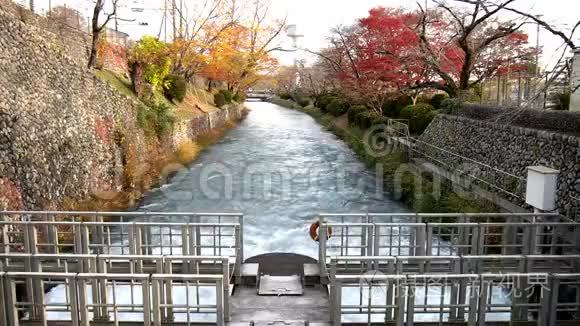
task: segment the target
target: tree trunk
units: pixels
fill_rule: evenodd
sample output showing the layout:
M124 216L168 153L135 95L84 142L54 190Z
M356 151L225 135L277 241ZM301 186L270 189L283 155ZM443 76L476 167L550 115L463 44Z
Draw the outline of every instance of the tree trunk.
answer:
M100 33L98 32L93 31L92 35L92 39L91 50L88 63L88 67L91 68L96 68L97 64L97 45Z
M97 58L97 46L99 38L100 33L103 27L99 27L99 17L103 7L103 0L97 0L94 8L92 20L92 28L91 26L92 34L92 38L91 51L89 56L88 67L91 68L96 68Z

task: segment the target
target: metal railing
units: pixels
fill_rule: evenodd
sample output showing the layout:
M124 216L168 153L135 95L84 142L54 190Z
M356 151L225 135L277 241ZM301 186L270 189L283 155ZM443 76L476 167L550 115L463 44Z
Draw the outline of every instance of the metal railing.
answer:
M243 241L244 215L239 213L211 213L189 212L101 212L79 211L0 211L0 220L12 222L25 221L47 222L43 230L45 235L47 244L53 244L52 253L58 253L60 248L69 250L75 246L56 245L63 239L70 239L77 235L69 229L64 229L57 224L50 226L52 222L80 222L109 223L109 229L92 228L98 230L94 233L102 237L100 245L110 244L106 241L126 240L129 235L127 228L118 227L136 222L141 223L148 223L152 226L156 225L160 228L154 233L149 232L143 233L143 243L150 243L156 240L167 240L169 245L158 247L147 247L142 254L156 254L152 251L167 250L171 252L162 252L176 254L180 250L179 246L175 246L171 243L181 234L188 234L173 232L173 229L185 224L206 224L207 228L216 227L218 231L222 231L218 225L223 224L235 224L239 226L237 234L239 242L237 255L243 262ZM184 249L182 254L197 254L194 252L188 252ZM212 252L213 255L223 255L223 253ZM101 252L104 253L107 248L102 248ZM117 228L110 229L117 223ZM201 235L200 231L195 235ZM112 254L117 252L106 252ZM204 240L209 240L207 236Z
M485 255L483 256L398 256L388 257L384 256L372 257L331 257L329 262L330 278L331 282L337 275L355 275L374 274L397 275L424 274L471 274L494 273L574 273L580 269L580 255Z
M34 323L46 325L49 320L60 325L80 325L87 326L97 323L107 324L111 322L116 324L120 321L138 321L143 325L162 325L162 323L189 324L195 320L224 325L223 277L219 275L115 274L85 273L50 273L0 272L2 296L0 298L0 319L3 325L18 326L23 318L27 324ZM38 280L39 287L34 294L22 301L15 289L28 280ZM45 302L44 286L64 288L64 300L59 302ZM197 301L192 294L201 291L205 294ZM172 295L178 291L185 295L177 296ZM139 289L128 291L129 285Z
M379 217L391 219L393 223L376 223L377 216L352 214L353 215L324 215L319 218L320 226L319 234L326 235L331 228L331 237L321 236L319 243L319 262L322 275L328 276L326 265L328 257L335 256L445 256L468 255L533 255L538 254L553 255L576 254L580 249L580 238L576 236L580 230L580 223L564 222L539 222L540 216L535 214L466 216L458 215L457 218L463 220L485 220L502 219L510 221L519 220L523 222L445 223L407 223L395 222L395 218L400 219L406 217L402 214L384 215ZM408 217L418 220L425 218L443 219L456 217L447 215L435 215L431 216L409 215ZM358 223L328 222L329 216L343 221L347 219L358 219L364 222ZM556 215L542 215L542 220L553 218Z
M565 321L576 323L580 320L580 298L577 293L580 282L580 274L553 274L539 273L527 274L516 273L512 274L465 274L461 275L447 274L417 275L361 275L357 276L337 275L331 286L332 321L334 325L353 323L400 325L413 325L415 321L441 325L445 323L484 326L488 322L532 322L537 325L548 326L564 325ZM573 286L576 290L568 295L562 295L566 288L562 285ZM497 300L498 295L507 300Z
M235 257L241 248L240 239L240 229L238 224L228 223L164 223L130 222L54 222L35 221L22 222L9 221L0 223L0 227L3 235L1 244L6 252L18 252L69 253L84 254L95 253L145 255L165 254L180 255L224 255ZM50 241L38 235L54 234L54 240Z
M229 257L195 256L174 256L162 255L158 256L108 255L42 254L24 254L13 253L9 254L0 254L0 271L11 272L79 273L126 274L147 274L151 273L166 274L173 274L218 275L222 276L224 308L224 314L227 321L229 316L229 300L231 284L234 280L235 267ZM39 279L30 279L26 281L23 296L27 297L34 294L34 288L40 289ZM129 288L132 293L135 289L135 283L130 283ZM199 292L196 292L196 300L200 301Z

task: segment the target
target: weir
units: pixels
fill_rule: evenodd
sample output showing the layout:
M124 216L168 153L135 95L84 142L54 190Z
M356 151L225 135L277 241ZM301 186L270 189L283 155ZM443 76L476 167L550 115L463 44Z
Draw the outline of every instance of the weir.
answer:
M26 212L2 212L0 274L3 296L0 303L0 323L4 325L304 325L539 325L546 326L580 324L580 240L577 236L580 225L553 214L324 214L318 215L319 259L285 253L274 253L243 259L243 214L166 213ZM181 222L166 223L155 222L162 216Z

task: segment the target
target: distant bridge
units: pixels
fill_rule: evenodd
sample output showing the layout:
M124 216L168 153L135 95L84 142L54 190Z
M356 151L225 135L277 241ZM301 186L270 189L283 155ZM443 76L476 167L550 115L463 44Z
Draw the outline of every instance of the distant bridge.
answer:
M273 93L269 91L265 90L256 90L248 93L247 94L247 99L251 100L255 100L266 101L272 98L273 97Z

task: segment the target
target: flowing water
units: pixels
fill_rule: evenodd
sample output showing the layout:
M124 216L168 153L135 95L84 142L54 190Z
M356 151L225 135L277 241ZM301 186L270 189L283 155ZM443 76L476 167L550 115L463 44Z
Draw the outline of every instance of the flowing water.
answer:
M325 130L308 115L269 103L259 102L247 102L250 113L240 126L228 133L222 141L212 146L197 159L194 164L176 175L164 186L147 194L141 204L140 210L194 212L244 212L244 256L248 257L269 252L288 252L304 254L317 258L317 244L308 237L308 226L320 212L406 212L405 208L385 195L373 171L367 168L343 142L330 132Z
M146 194L137 210L142 211L169 212L240 212L244 214L244 253L245 257L271 252L289 252L302 254L317 258L317 243L311 240L308 234L308 225L314 221L318 213L349 212L408 212L401 204L392 200L384 193L380 181L373 170L366 167L344 143L306 114L268 103L258 102L247 102L251 113L237 128L229 132L225 138L202 153L192 165L183 169L161 187ZM117 302L131 302L131 292L135 292L137 297L140 290L127 287L119 287L114 291ZM65 295L63 287L59 286L52 289L47 295L47 302L55 303L63 302ZM207 289L200 289L203 298L210 301L215 300L215 294ZM176 302L184 301L185 293L177 289L174 294ZM501 289L494 289L494 299L504 302ZM126 312L121 318L129 320L143 320ZM57 313L51 313L49 318L69 318ZM356 299L354 291L352 296L345 296L345 303ZM430 301L437 302L440 293L436 293ZM424 296L418 295L416 299L419 303ZM175 218L166 221L180 222ZM433 319L428 315L427 320Z

